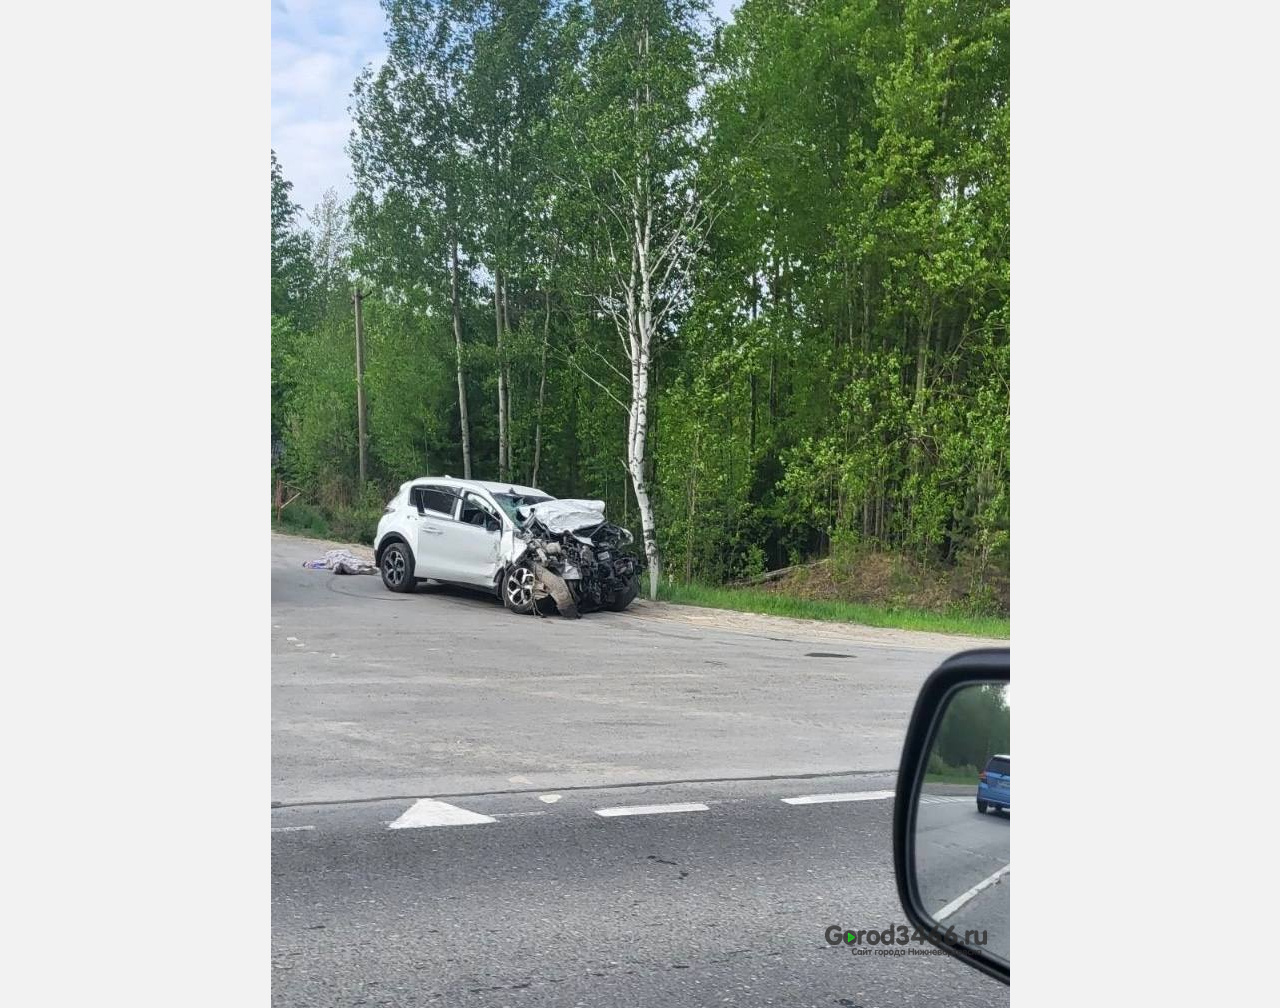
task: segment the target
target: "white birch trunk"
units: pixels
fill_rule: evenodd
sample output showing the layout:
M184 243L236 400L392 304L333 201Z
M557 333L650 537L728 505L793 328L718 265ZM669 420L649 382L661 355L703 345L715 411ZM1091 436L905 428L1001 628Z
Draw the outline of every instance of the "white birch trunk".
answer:
M455 337L456 367L462 448L465 479L471 479L471 456L469 436L469 422L463 364L463 352L462 331L458 290L458 250L456 238L452 241L451 254L451 272L450 276L452 324Z
M495 272L494 298L498 376L498 406L499 434L498 457L499 480L507 480L508 456L507 400L506 394L503 337L502 295L502 272L498 268Z

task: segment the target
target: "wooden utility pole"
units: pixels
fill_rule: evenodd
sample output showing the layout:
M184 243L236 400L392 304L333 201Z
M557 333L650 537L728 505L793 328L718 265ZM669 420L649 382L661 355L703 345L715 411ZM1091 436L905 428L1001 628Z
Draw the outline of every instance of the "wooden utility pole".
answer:
M362 302L365 295L357 286L353 295L356 337L356 379L358 426L358 458L360 491L363 492L367 476L367 430L366 407L364 388L364 339L362 313Z

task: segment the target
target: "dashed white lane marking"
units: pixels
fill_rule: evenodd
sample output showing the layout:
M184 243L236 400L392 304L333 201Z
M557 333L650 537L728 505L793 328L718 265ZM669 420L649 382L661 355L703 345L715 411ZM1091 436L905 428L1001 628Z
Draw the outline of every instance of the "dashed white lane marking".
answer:
M802 796L780 799L785 803L793 805L800 805L824 803L879 800L891 798L895 795L892 790L847 793L832 793Z
M971 795L950 795L946 796L934 795L921 795L918 800L919 804L933 805L938 804L965 803L971 803L976 799Z
M935 920L941 921L953 914L985 889L998 883L1001 877L1009 873L1010 865L1007 864L991 875L957 897L937 912L934 916Z
M298 641L298 638L290 636L285 638L287 642L294 642Z
M301 825L295 826L272 827L271 832L286 832L307 831L311 831L315 829L314 825Z
M559 794L546 794L539 796L539 800L545 803L550 804L558 802L561 797Z
M604 817L659 814L701 811L709 811L708 805L700 803L671 803L667 804L608 808L594 810L597 815Z
M430 798L419 800L394 821L388 824L391 829L415 828L490 823L497 822L495 818L477 813Z

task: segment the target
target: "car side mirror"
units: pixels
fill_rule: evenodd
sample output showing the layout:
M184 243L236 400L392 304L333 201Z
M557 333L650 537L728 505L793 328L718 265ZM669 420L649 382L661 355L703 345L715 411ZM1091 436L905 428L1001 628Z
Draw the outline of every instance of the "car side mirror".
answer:
M945 661L922 686L907 730L895 796L893 841L895 873L899 898L907 919L928 942L1007 985L1010 973L1009 854L1009 649L989 649L961 653Z

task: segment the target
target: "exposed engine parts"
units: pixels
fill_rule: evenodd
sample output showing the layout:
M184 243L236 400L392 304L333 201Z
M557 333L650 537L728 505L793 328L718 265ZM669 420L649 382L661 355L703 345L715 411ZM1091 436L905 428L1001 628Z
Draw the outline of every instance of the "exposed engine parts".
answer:
M634 541L630 532L605 520L602 502L554 500L518 508L523 524L518 534L527 547L509 569L508 578L524 579L526 570L531 578L531 603L518 609L541 613L537 603L550 597L561 615L571 619L595 609L623 610L637 597L639 585L639 560L625 549Z

